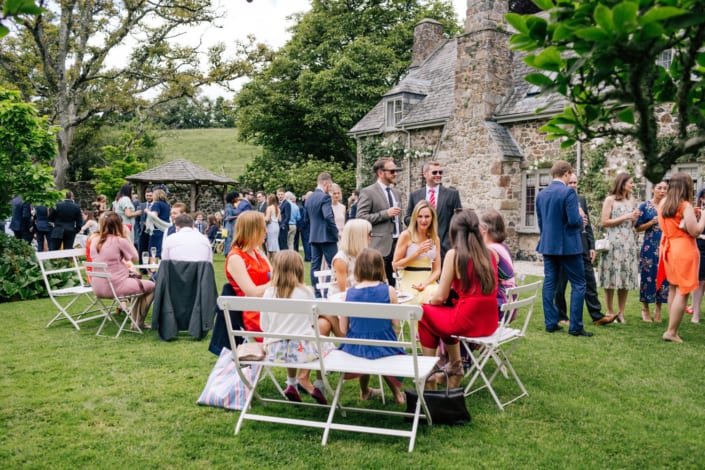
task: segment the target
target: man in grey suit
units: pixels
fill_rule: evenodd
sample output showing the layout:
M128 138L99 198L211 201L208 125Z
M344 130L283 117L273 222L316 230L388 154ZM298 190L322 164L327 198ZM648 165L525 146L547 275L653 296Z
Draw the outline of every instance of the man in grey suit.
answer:
M409 225L411 215L416 205L422 200L428 201L436 210L438 225L438 232L441 243L441 260L443 260L446 252L450 249L449 227L452 218L456 211L463 209L458 191L452 188L442 186L443 169L440 162L434 161L423 164L423 175L426 182L426 186L410 194L406 214L404 221L405 225Z
M402 230L401 221L400 192L392 187L396 180L399 170L392 158L381 158L374 163L373 170L377 176L377 181L361 190L357 208L357 218L368 220L372 226L370 247L379 251L384 256L387 279L391 286L396 284L393 275L392 261L398 237Z

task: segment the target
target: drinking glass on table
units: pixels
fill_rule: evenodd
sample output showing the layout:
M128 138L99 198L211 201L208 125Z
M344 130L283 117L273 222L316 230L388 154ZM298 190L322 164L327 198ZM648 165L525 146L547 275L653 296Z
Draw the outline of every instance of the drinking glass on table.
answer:
M145 251L141 253L142 264L145 265L149 264L149 252Z
M150 249L151 257L156 260L157 252L157 248L155 247L151 247Z

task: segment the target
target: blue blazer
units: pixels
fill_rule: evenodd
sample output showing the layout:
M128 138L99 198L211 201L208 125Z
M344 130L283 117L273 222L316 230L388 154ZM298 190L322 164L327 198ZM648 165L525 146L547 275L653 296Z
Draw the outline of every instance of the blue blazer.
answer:
M540 235L537 251L545 255L574 255L583 253L582 235L581 237L583 221L578 209L579 203L576 191L559 181L554 180L550 185L539 193L536 199L536 211Z
M307 217L310 227L309 243L338 243L338 231L333 214L330 195L318 188L306 199L305 208Z

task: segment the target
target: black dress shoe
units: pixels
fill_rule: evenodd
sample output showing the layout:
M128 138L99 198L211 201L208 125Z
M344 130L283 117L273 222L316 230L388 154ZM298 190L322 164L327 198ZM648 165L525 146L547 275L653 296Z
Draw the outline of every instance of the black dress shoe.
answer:
M592 337L593 335L593 333L585 331L586 330L581 330L577 331L570 331L569 334L573 336L577 336Z
M547 327L545 332L552 333L563 330L563 327L558 325L557 325L553 327Z

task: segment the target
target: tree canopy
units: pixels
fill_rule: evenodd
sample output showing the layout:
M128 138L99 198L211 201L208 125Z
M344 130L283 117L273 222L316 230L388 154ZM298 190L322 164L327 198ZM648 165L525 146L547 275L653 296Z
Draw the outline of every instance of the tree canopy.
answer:
M556 93L570 102L563 111L542 128L553 138L564 138L563 146L604 136L625 136L637 143L645 162L644 174L651 182L657 182L679 158L696 155L705 145L705 0L534 0L535 4L548 14L541 17L508 13L507 19L517 31L509 41L515 49L528 52L524 61L536 70L525 79L548 93ZM675 133L658 134L661 112L664 108L676 119Z
M51 205L59 199L59 193L53 189L52 169L50 164L56 153L56 145L55 138L45 118L39 117L34 105L23 102L19 93L0 88L0 186L3 190L0 194L0 219L5 219L11 212L10 202L13 196L20 195L24 200L33 204Z
M375 105L380 98L400 77L410 64L414 25L423 18L432 18L441 22L449 36L459 31L452 6L449 1L393 0L313 0L311 10L297 17L290 40L276 54L273 60L242 89L236 99L237 123L242 138L263 146L274 156L286 158L292 161L314 158L320 160L334 160L350 164L355 160L354 145L346 132Z
M211 6L211 0L108 0L87 3L81 0L40 0L38 6L43 9L36 15L20 15L14 18L17 31L0 41L0 80L17 87L26 100L35 100L41 112L49 115L52 122L58 126L57 136L59 152L55 160L55 180L60 188L65 183L69 154L76 128L92 117L111 112L125 113L184 96L194 96L200 86L213 83L223 83L249 74L270 54L266 46L255 44L254 39L236 45L232 58L228 58L225 44L214 45L205 53L196 46L179 44L173 40L187 28L217 21L218 15ZM106 62L108 56L135 43L124 62L109 67ZM145 95L157 95L156 99L147 101ZM202 62L208 62L205 71Z

